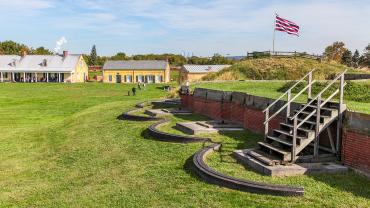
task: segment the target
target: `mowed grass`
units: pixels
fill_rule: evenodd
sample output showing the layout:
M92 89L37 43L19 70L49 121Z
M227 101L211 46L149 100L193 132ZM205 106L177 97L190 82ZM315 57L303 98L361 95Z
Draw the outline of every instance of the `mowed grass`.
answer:
M305 197L277 197L240 192L205 183L187 169L185 165L192 154L201 148L202 144L176 144L159 142L149 138L145 130L152 122L140 122L120 121L115 118L123 112L133 108L135 103L166 96L159 85L149 85L146 90L139 92L137 97L125 96L132 86L124 85L91 83L83 84L38 84L0 84L0 125L1 129L0 146L0 207L7 207L274 207L278 206L293 207L348 207L352 206L365 207L370 206L369 181L351 172L347 175L331 175L298 180L294 184L307 186ZM236 171L238 176L249 177L238 164L218 163L216 154L210 156L209 163L221 171ZM234 135L226 135L229 141L235 141L243 147L260 137L245 132Z
M275 99L281 96L284 93L277 91L288 81L269 81L235 81L213 82L204 82L196 84L191 86L193 90L196 87L228 91L236 91L245 92L250 94L264 97L275 98ZM347 104L348 110L355 111L370 114L370 102L358 102L350 100L344 100L345 104ZM296 100L299 102L306 102L307 98L307 94L303 94ZM369 81L360 81L357 83L364 84L369 84Z

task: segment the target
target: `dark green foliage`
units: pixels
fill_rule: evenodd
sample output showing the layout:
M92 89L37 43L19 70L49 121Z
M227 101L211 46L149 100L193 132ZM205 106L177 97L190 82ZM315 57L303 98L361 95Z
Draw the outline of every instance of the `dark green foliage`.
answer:
M118 53L110 58L110 60L127 60L128 58L124 52L118 52Z
M341 59L341 63L350 67L352 64L352 53L351 51L347 49L343 54Z
M235 61L233 60L227 59L226 57L222 56L221 55L216 53L211 58L205 57L201 57L193 56L189 58L188 59L187 63L190 64L208 65L218 65L216 64L225 65L229 65L235 63Z
M186 58L181 55L171 54L146 54L142 55L134 55L131 57L129 57L129 59L138 60L168 60L170 64L176 66L180 66L186 63Z
M359 66L360 59L360 55L358 50L356 49L352 57L352 66L356 68Z
M97 54L96 47L94 44L91 50L89 61L88 65L97 65Z
M370 84L368 83L362 83L347 81L347 84L344 89L344 99L353 101L369 103L370 101ZM317 82L313 84L312 91L313 96L317 95L317 94L327 86L328 82ZM325 92L323 96L326 97L331 95L335 90L339 88L339 83L335 83ZM285 92L290 88L297 82L293 81L290 81L292 82L288 82L280 88L277 90L280 92ZM300 82L292 91L293 93L297 93L303 89L307 84L307 83ZM335 97L338 98L338 96Z
M31 49L30 53L36 55L51 55L54 53L48 49L47 49L43 47L39 47L35 49Z
M31 50L26 45L12 41L3 41L5 42L0 42L0 54L3 55L20 55L21 51L25 51L28 52Z

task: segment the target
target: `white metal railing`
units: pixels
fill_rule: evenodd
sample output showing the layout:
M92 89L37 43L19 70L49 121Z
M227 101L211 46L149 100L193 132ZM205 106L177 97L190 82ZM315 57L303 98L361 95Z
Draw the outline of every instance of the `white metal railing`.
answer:
M293 141L291 153L291 159L293 163L296 159L296 151L297 129L304 123L314 115L316 114L315 129L314 157L318 157L319 144L320 122L320 117L321 109L325 104L331 100L339 93L340 93L339 99L338 114L337 134L336 153L339 151L339 143L340 137L339 139L341 128L342 113L343 97L343 91L346 84L344 81L344 75L347 70L346 70L340 74L334 79L320 92L303 107L292 117L288 119L293 120ZM315 109L302 120L298 124L298 115L304 111L307 107L311 105L315 101L317 101L316 105L316 109ZM329 97L322 101L322 95L340 78L340 84L339 88L334 91Z
M287 119L290 115L290 111L291 103L293 101L300 96L303 92L307 90L308 96L308 98L311 98L312 85L315 81L312 80L312 76L315 69L313 69L302 78L299 80L291 87L265 109L263 111L265 114L265 123L264 121L265 129L265 138L267 138L269 129L269 121L272 119L282 111L286 108L286 115ZM307 85L299 92L292 98L291 95L292 91L299 83L303 82L307 77L308 79L308 85ZM278 110L271 116L270 115L270 109L276 105L278 101L282 100L286 95L287 97L287 102Z

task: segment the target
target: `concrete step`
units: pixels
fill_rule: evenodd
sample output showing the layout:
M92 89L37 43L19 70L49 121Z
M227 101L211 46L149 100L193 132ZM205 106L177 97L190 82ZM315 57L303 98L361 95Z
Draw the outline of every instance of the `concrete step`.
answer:
M269 156L271 155L266 155L263 151L255 149L253 150L251 150L246 153L248 155L262 163L267 165L272 166L280 163L278 159L275 157Z

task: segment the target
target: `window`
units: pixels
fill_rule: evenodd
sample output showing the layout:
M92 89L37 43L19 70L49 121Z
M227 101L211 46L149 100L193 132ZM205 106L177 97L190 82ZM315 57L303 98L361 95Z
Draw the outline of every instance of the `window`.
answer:
M162 76L160 75L156 75L155 78L155 83L160 83L164 80L162 80Z
M136 82L139 82L137 83L142 82L140 83L144 82L143 77L142 75L137 75L136 78Z
M146 76L147 82L148 83L153 83L154 81L154 76L152 75L148 75Z
M8 72L4 72L6 73L3 73L4 78L7 79L8 77Z
M126 75L125 78L125 82L127 83L131 83L132 81L132 75Z
M109 75L108 78L109 82L112 82L112 75Z

